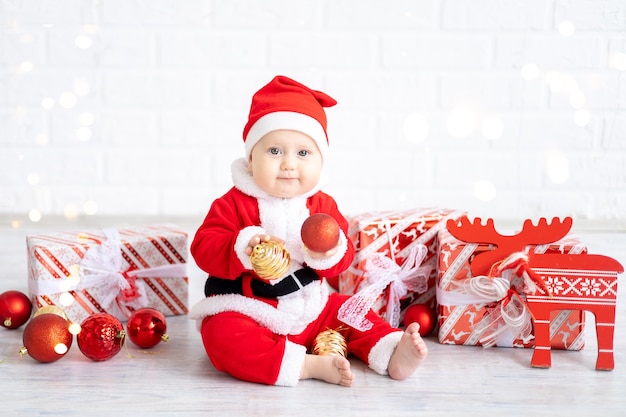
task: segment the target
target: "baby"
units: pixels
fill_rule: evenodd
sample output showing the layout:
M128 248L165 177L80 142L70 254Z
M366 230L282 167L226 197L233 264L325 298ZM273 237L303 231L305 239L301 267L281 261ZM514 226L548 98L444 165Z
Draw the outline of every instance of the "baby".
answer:
M361 331L339 321L338 310L349 297L331 290L325 279L333 280L351 265L355 253L352 242L346 237L348 224L333 198L321 191L324 159L328 151L327 121L324 108L337 104L333 98L284 76L277 76L253 95L248 121L243 130L245 157L234 161L231 167L234 187L213 202L191 245L191 252L198 266L209 274L205 287L205 298L192 308L190 317L199 321L202 340L208 356L216 368L242 380L272 385L295 386L300 379L316 379L345 386L352 385L354 377L349 360L342 356L322 356L309 353L315 337L326 329L339 329L346 340L348 352L364 361L376 372L401 381L412 375L427 355L427 348L419 333L419 325L413 322L404 331L392 327L371 310L365 318L374 324L369 330ZM327 213L337 220L341 230L337 246L323 253L311 251L304 246L300 234L302 223L314 213ZM288 249L291 259L288 271L275 279L262 279L253 269L250 256L257 243L277 241Z

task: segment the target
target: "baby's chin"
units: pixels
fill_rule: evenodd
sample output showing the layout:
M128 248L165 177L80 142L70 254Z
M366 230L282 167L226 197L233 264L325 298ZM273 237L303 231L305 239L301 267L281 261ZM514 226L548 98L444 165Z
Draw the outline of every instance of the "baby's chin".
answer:
M278 198L292 198L301 196L309 194L316 186L306 187L302 187L299 180L280 180L283 184L282 186L278 186L264 189L263 191L272 196ZM291 185L288 183L293 183Z

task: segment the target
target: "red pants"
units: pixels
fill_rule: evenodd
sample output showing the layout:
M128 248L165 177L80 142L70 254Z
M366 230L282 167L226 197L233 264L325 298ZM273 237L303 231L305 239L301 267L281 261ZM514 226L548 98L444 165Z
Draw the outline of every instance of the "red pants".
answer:
M209 357L216 368L242 380L272 385L276 383L283 364L287 342L302 346L309 352L316 336L324 330L348 327L337 319L338 309L349 296L332 293L325 307L316 321L310 324L302 333L295 335L283 335L275 334L249 317L236 312L226 312L207 317L202 322L201 333L204 346ZM399 330L392 327L375 313L370 311L366 318L375 324L370 330L363 332L350 328L340 331L346 340L349 352L367 363L370 350L383 337ZM288 361L301 367L304 359L304 349L302 349L302 360ZM299 373L300 369L294 369L293 371Z

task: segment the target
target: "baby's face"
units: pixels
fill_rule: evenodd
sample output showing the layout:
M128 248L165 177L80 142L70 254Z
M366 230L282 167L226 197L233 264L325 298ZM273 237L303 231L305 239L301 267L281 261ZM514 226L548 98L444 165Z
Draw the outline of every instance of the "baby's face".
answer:
M289 130L277 130L269 133L259 140L252 150L248 169L251 173L256 184L264 191L273 196L284 198L299 196L313 189L319 181L323 162L321 154L314 140L307 135L297 131Z

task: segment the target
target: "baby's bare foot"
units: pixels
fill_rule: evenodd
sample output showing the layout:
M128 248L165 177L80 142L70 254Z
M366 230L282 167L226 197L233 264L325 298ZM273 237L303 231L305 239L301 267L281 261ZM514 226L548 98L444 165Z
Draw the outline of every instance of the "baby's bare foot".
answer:
M426 345L419 333L419 323L411 323L406 329L390 360L388 367L388 372L390 377L397 380L403 380L411 376L414 372L421 364L427 356L428 350Z
M354 376L351 370L350 362L342 356L332 356L306 355L300 379L318 379L330 383L348 387L352 385Z

